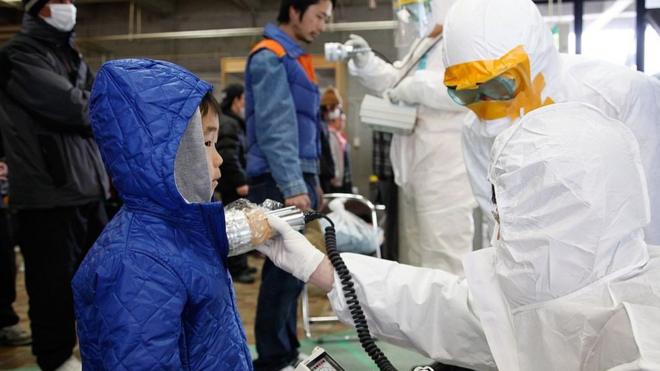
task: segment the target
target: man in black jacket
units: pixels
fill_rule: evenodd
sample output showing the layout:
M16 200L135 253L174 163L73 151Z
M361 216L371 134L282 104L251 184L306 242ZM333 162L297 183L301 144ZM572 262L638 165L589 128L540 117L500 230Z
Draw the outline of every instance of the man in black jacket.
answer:
M222 177L217 188L221 195L223 204L226 205L240 198L246 198L249 190L245 171L246 163L247 143L245 135L245 112L244 87L240 84L229 84L222 93L220 124L220 135L216 147L223 159L221 170ZM228 268L235 282L252 284L256 281L254 275L256 269L249 267L246 254L228 258Z
M24 257L26 270L26 286L30 301L29 314L33 339L33 352L36 356L38 365L45 370L80 370L80 362L71 355L76 342L75 326L70 282L76 268L107 222L103 201L108 191L108 178L92 135L87 110L89 96L93 81L92 73L73 44L72 31L76 17L76 9L70 0L23 0L25 12L21 31L0 49L0 108L4 113L0 118L0 124L8 165L11 170L10 193L12 207L16 209L19 227L17 237Z

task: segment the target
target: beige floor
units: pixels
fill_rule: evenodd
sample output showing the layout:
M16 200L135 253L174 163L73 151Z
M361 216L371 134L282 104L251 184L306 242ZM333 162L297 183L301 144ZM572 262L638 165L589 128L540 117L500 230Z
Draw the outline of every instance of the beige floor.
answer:
M235 284L240 313L247 336L249 344L254 344L254 317L259 287L261 267L263 263L263 258L250 256L249 264L259 269L257 280L254 284ZM35 360L31 353L30 346L24 347L0 347L0 370L11 369L34 366ZM28 304L25 290L23 273L19 272L17 279L17 300L14 304L14 308L21 318L22 325L29 329L29 323L27 317ZM311 290L310 295L310 305L313 315L331 315L331 310L328 301L322 293ZM341 324L326 324L314 326L314 335L327 334L349 329ZM299 334L300 339L304 338L301 320L298 320ZM20 254L17 261L20 265Z

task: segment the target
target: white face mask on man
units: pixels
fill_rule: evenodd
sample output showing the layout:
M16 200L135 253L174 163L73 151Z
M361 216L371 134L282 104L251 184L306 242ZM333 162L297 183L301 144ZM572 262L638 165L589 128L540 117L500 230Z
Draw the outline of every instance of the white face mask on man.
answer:
M72 4L51 4L47 5L50 9L51 17L41 17L44 21L58 30L63 32L67 32L71 31L74 27L76 23L76 19L77 11L76 7Z

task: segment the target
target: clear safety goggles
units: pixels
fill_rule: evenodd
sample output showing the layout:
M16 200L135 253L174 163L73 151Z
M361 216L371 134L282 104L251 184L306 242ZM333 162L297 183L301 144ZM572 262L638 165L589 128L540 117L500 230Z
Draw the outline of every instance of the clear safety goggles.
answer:
M457 90L457 87L448 87L448 95L458 104L464 106L481 101L505 101L513 99L517 92L517 83L515 78L506 76L498 76L482 84L478 84L477 88L471 89Z
M470 109L482 120L494 120L504 118L517 119L522 113L526 113L545 105L553 103L550 97L542 98L542 93L545 83L543 73L538 73L533 79L531 75L530 59L521 44L498 59L468 62L451 66L446 69L444 82L448 89L448 93L455 102Z

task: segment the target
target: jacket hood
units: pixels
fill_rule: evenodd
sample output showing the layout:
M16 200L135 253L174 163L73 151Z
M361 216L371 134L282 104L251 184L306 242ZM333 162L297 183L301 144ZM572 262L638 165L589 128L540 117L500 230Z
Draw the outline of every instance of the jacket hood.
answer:
M532 80L540 73L545 77L545 87L542 92L541 102L549 97L558 102L565 100L561 91L561 64L558 51L556 50L550 29L546 26L535 4L529 0L460 0L450 9L446 19L444 30L444 56L445 68L468 62L499 59L516 47L522 45L530 60Z
M604 115L594 107L578 103L563 103L540 108L526 115L516 124L499 135L494 143L489 177L494 186L500 223L500 240L496 241L496 273L503 290L513 307L548 300L571 293L610 274L632 266L644 264L649 257L642 228L649 223L650 215L648 192L637 142L632 133L625 125Z
M92 92L90 107L92 126L104 161L115 186L127 207L179 218L196 218L198 210L191 204L210 200L210 183L203 146L201 119L198 107L204 95L212 89L211 85L201 80L185 69L168 62L140 59L131 59L106 62L98 73Z

